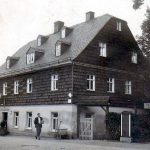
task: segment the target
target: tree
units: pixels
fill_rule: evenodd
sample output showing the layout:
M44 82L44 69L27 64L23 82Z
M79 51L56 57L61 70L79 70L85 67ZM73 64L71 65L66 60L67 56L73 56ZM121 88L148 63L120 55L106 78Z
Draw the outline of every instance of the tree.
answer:
M137 36L137 40L140 47L143 53L148 57L150 57L150 8L147 8L146 15L145 13L146 18L143 22L141 27L142 31L142 35L141 36Z
M136 10L140 8L140 6L144 4L144 0L132 0L133 2L133 8Z

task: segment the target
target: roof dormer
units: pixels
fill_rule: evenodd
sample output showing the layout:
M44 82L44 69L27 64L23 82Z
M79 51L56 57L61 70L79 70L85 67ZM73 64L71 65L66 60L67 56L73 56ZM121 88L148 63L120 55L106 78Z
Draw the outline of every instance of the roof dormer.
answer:
M47 36L39 35L37 38L37 46L39 47L40 46L45 42L47 42L45 41L49 38Z
M40 49L35 49L37 48L30 47L28 51L27 50L26 59L27 64L31 64L36 63L34 62L41 58L44 54L44 51Z
M57 41L55 47L55 56L61 56L70 46L72 44L64 41Z
M7 57L6 62L6 68L8 69L12 67L14 64L15 66L15 64L19 59L19 57Z
M70 34L73 29L68 27L64 27L63 29L62 27L61 34L61 38L65 38L66 37Z

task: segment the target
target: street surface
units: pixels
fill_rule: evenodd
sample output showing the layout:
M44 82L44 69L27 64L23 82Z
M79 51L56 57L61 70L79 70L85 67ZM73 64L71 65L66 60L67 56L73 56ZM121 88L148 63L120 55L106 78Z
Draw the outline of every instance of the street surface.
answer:
M9 136L11 135L3 137L1 135L0 138L0 150L150 150L150 143L127 143L115 142L96 140L91 141L83 140L59 140L48 138L41 138L41 140L35 140L35 138L34 137L20 136Z

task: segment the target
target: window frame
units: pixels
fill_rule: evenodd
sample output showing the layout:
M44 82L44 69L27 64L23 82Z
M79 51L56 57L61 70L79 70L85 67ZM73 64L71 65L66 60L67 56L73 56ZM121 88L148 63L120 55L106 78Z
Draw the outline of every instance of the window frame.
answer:
M8 87L7 82L4 82L3 85L3 95L6 96L8 91L7 90Z
M58 112L51 112L51 130L52 132L56 132L58 128L59 124L59 116ZM57 117L54 117L54 114L57 114ZM54 125L54 119L55 121L55 128Z
M115 93L115 78L108 78L107 83L107 89L108 87L107 92L110 93Z
M27 88L26 92L28 93L32 93L33 89L33 82L32 78L28 78L27 81ZM31 85L31 89L30 87Z
M19 128L19 112L15 112L14 113L14 128ZM18 115L16 114L18 113Z
M96 81L95 75L87 75L87 90L90 91L95 91Z
M26 115L27 115L26 126L27 129L32 129L32 119L33 115L32 112L27 112ZM31 113L31 116L28 115ZM30 127L29 125L30 123Z
M132 52L131 61L132 63L137 64L137 52Z
M16 80L14 82L14 94L19 94L19 82L20 81Z
M10 67L10 59L7 59L6 62L6 69L9 69Z
M35 61L35 53L29 53L31 54L27 54L26 57L27 64L33 64Z
M38 47L41 46L41 37L38 37L37 40L37 45Z
M125 81L125 94L131 95L132 93L132 82L130 81Z
M51 75L51 91L57 91L58 90L57 86L58 80L58 74L55 74Z
M103 42L99 42L99 56L103 57L107 57L107 44Z
M55 49L55 56L57 57L61 56L61 50L62 44L60 43L58 44L56 44Z
M65 38L66 36L66 28L65 28L61 30L61 38Z
M121 21L117 21L117 31L122 31L122 22Z

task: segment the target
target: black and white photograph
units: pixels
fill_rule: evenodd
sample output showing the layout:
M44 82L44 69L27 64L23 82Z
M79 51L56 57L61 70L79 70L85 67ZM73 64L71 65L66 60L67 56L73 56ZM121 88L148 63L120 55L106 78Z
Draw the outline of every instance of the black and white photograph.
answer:
M0 150L111 150L150 150L150 0L0 0Z

